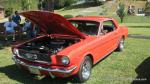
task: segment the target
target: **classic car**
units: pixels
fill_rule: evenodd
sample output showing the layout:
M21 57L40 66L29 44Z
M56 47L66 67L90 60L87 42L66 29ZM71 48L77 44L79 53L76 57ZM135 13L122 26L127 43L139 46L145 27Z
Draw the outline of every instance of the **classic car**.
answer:
M28 12L19 13L23 16L29 19L33 23L38 25L40 29L39 35L36 37L32 39L19 43L16 44L12 46L13 57L12 57L15 62L21 69L38 76L51 76L52 78L57 77L68 77L73 76L80 82L84 82L88 80L91 74L91 70L94 64L95 64L104 58L111 53L116 50L121 52L124 48L124 42L127 37L128 33L128 29L124 26L119 26L116 20L110 18L98 16L84 16L71 18L66 20L65 18L60 15L53 13L49 12L37 11L26 11Z

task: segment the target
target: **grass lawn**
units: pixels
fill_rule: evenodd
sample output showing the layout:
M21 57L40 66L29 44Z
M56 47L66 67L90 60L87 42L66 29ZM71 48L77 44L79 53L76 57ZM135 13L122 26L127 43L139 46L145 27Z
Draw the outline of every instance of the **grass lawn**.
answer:
M148 23L125 23L128 27L129 25L129 37L126 41L126 46L124 51L122 52L115 52L113 53L108 57L104 60L95 65L92 70L92 74L87 84L131 84L131 83L135 84L137 83L132 81L136 78L136 80L142 79L143 80L147 80L146 77L149 77L150 79L150 65L149 67L150 61L150 36L150 24ZM48 77L43 79L44 80L37 81L39 80L34 80L31 75L26 74L19 70L19 68L15 65L11 58L12 56L11 50L9 45L3 45L1 42L0 47L0 84L12 84L29 83L34 84L34 83L38 84L57 83L72 83L71 78L60 78L52 79ZM144 84L143 82L148 82L146 81L138 81L143 83Z

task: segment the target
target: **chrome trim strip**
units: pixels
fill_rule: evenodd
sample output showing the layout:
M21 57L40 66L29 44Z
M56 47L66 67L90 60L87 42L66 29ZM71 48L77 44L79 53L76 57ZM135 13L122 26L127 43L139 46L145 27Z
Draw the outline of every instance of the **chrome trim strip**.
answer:
M39 61L37 60L33 61L20 56L21 55L17 55L18 57L24 59L28 61L35 62L37 62L47 64L52 64L49 62Z
M72 68L67 70L53 69L48 68L44 68L40 66L37 66L29 65L23 62L18 59L16 59L16 56L13 56L12 58L15 62L15 63L28 67L37 69L46 71L51 72L56 72L68 74L70 73L78 67L76 66L75 66Z

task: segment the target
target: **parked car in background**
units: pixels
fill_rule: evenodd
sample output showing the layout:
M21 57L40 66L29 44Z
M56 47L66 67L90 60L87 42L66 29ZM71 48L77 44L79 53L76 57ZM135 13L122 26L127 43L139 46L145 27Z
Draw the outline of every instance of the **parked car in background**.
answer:
M48 12L36 11L27 11L29 12L24 12L20 14L27 18L32 22L39 25L40 29L40 36L37 37L12 46L13 58L13 59L18 66L23 70L25 70L32 74L40 75L41 76L62 77L66 77L75 76L75 77L79 82L83 82L87 81L90 77L91 73L91 70L94 64L95 64L104 58L109 54L115 50L122 51L124 48L124 42L127 37L128 33L128 29L127 28L123 26L119 26L119 25L115 19L97 16L87 16L75 17L67 20L63 17L57 14Z

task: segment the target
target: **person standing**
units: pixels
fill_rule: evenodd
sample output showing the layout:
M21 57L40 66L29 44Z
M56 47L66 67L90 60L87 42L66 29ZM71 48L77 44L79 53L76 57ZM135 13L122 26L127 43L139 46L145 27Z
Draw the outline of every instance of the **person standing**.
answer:
M31 38L31 36L30 33L31 35L30 29L31 31L30 27L31 29L31 22L27 19L25 19L25 24L24 22L22 31L25 32L26 32L27 38Z
M37 34L38 36L40 29L39 31L39 26L37 24L31 23L30 26L28 34L28 38L31 39L37 37Z
M12 16L13 23L14 21L17 25L17 27L15 27L15 31L16 29L19 33L19 36L21 39L22 35L22 29L20 25L21 19L20 15L19 15L18 11L15 11L15 14L13 15Z
M8 40L7 35L8 37L8 33L12 33L13 35L13 41L15 41L15 32L14 28L17 27L17 24L13 21L11 17L9 17L7 22L4 23L5 31L5 32L4 36L6 41Z
M16 24L20 24L21 20L21 18L19 14L18 15L18 11L15 11L15 13L12 17L12 19Z

